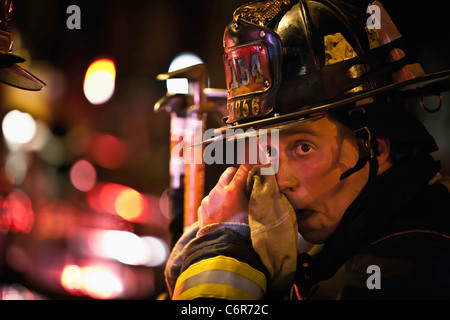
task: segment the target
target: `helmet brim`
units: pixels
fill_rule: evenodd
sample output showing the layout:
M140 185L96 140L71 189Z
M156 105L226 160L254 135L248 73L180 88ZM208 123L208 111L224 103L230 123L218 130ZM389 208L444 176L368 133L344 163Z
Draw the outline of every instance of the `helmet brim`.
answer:
M404 97L414 96L440 95L440 93L450 89L450 70L434 73L422 76L369 91L352 95L347 98L336 101L307 106L298 111L283 115L275 114L270 117L237 125L225 126L215 129L217 136L208 140L204 140L191 146L193 148L215 142L219 140L225 139L229 140L247 138L251 136L258 136L261 132L264 134L270 133L270 130L283 130L288 129L295 125L298 126L312 122L321 119L324 113L328 111L379 95L395 91L400 92ZM244 131L249 129L256 129L250 133Z
M335 101L327 102L303 107L301 110L283 115L275 114L268 118L258 120L230 126L224 126L215 130L219 133L226 134L227 130L246 129L268 128L273 127L285 122L289 122L298 119L304 119L316 114L338 108L344 106L379 95L395 91L406 97L409 96L417 96L438 95L442 92L450 89L450 70L439 72L422 76L401 82L392 84L362 93L357 93L346 98Z
M16 64L14 64L8 67L0 67L0 82L4 83L11 86L21 89L33 91L39 91L43 89L46 85L45 83L29 72Z

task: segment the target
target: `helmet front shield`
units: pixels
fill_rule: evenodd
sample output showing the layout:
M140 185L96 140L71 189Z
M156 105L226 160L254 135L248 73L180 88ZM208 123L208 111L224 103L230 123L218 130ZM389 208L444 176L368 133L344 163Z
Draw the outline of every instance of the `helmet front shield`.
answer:
M227 106L228 114L227 124L235 124L241 122L246 122L266 115L273 111L276 92L281 82L281 59L282 53L281 42L277 34L270 29L250 23L239 18L227 26L224 35L224 42L225 52L223 57L224 61L227 88L228 92Z

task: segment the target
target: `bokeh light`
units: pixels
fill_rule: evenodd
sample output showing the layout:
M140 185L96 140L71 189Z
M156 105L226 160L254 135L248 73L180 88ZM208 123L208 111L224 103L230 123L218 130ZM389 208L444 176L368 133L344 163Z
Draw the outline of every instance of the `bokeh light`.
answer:
M108 101L112 96L114 92L115 88L116 69L113 61L108 59L100 59L93 62L88 69L85 76L84 85L84 92L86 97L91 104L97 105L102 104Z
M145 266L152 267L159 266L166 262L169 254L169 249L165 241L159 238L151 236L139 236L131 232L120 230L96 229L85 229L80 235L80 246L85 254L88 254L105 259L112 259L128 265L137 266ZM86 239L86 244L82 241Z
M77 294L78 292L77 291L81 289L81 269L79 266L75 265L68 265L64 267L64 268L61 275L61 283L64 288L68 291L73 294Z
M112 183L99 183L88 193L88 203L93 209L99 212L105 212L118 215L124 219L130 221L137 222L148 207L147 199L140 193L132 188L123 185Z
M175 71L195 65L203 63L200 57L194 54L189 52L178 54L171 63L168 71L171 72ZM187 94L189 89L188 86L188 80L183 78L178 79L170 79L166 81L167 88L167 92L172 93Z
M23 286L17 283L13 283L15 284L1 286L0 289L0 300L35 300L35 295L30 290Z
M92 189L95 185L97 178L96 171L93 165L89 162L85 160L79 160L73 164L70 171L70 178L73 185L78 190L86 192Z
M73 204L64 200L55 200L47 202L43 202L39 204L36 209L36 220L34 232L37 237L41 239L55 239L70 238L74 236L80 226L80 220L82 212Z
M6 140L11 143L20 144L25 144L31 141L35 135L37 130L36 123L32 116L30 114L16 110L12 110L5 115L2 122L2 128L3 134Z
M32 208L31 200L26 193L18 189L14 189L2 202L0 218L0 231L4 232L8 230L19 232L28 233L32 230L34 223L34 212Z
M5 174L7 178L12 184L16 185L20 185L24 180L27 174L28 166L26 155L22 152L14 152L7 155L6 159L5 168Z
M112 270L107 267L99 265L95 265L83 267L82 268L76 265L66 265L61 274L60 282L65 290L73 294L83 294L96 299L112 299L118 297L123 291L123 285L120 279Z
M115 205L116 200L120 193L127 189L127 187L119 184L107 183L101 187L101 189L98 195L98 201L99 207L97 207L97 211L110 213L111 214L117 214L116 210ZM92 207L95 208L95 206ZM94 192L95 195L95 190Z
M90 152L93 159L96 163L108 169L112 170L117 169L124 164L127 158L128 152L127 146L123 140L108 134L101 134L93 139L92 147Z
M166 262L169 255L169 249L167 244L162 240L156 237L150 236L145 236L140 239L145 243L148 250L149 257L144 264L147 266L152 267L159 266Z
M114 259L120 262L130 265L144 265L149 259L149 253L145 244L136 234L127 231L111 230L96 230L90 232L88 239L88 245L91 251L96 255L100 257Z
M117 214L126 220L133 221L140 217L144 209L145 204L145 200L143 196L138 192L130 188L131 189L126 189L121 192L118 196L115 201L115 207Z

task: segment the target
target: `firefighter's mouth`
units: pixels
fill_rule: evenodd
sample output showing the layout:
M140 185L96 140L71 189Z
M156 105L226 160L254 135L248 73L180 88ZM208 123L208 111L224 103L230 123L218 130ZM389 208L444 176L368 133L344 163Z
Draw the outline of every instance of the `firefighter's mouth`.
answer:
M314 210L306 209L300 209L295 211L297 218L298 221L304 221L306 220L314 214L315 212Z

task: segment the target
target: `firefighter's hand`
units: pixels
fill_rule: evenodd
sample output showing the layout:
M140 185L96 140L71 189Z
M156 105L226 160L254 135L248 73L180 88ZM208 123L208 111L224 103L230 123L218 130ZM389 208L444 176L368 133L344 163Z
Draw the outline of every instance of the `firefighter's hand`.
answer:
M216 186L211 191L202 201L201 205L198 211L198 217L200 225L200 228L210 224L227 222L236 222L248 224L248 207L249 201L246 195L246 185L249 172L252 166L248 164L243 164L237 169L233 167L227 168L221 176Z

